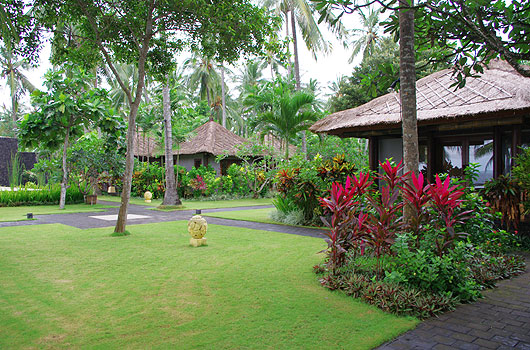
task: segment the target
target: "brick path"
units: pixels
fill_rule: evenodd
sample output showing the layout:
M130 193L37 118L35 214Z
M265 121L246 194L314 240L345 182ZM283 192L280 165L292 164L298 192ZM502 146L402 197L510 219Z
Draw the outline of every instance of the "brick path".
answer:
M498 288L484 291L485 298L473 304L461 305L454 311L423 322L415 329L405 333L392 341L376 349L383 350L422 349L513 349L530 350L530 276L528 272L513 279L500 282ZM103 202L103 204L117 205L103 212L93 213L79 213L36 216L37 220L33 221L9 222L0 223L0 227L33 225L53 223L60 223L84 229L89 228L114 226L115 222L96 219L89 216L118 214L118 203ZM250 222L208 217L207 223L316 237L324 237L318 229ZM147 206L130 205L128 213L151 216L143 219L128 220L129 225L166 221L187 220L194 214L194 210L166 212L151 210ZM209 212L263 208L268 206L211 209L203 210L204 215ZM527 266L530 260L527 256Z
M418 327L379 347L378 350L425 349L465 349L469 350L480 349L511 349L530 350L530 275L528 271L524 274L515 278L499 282L497 288L485 291L484 298L477 302L459 306L455 311L447 313L439 317L422 322ZM527 256L527 266L529 266L530 260Z

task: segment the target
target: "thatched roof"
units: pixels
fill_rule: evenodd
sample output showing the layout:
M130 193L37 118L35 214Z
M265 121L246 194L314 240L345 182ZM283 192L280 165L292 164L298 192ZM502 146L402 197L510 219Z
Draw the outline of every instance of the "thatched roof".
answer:
M456 90L451 86L455 81L452 70L448 69L437 72L417 81L416 85L417 99L417 117L419 126L438 123L444 120L449 122L454 119L465 117L483 118L487 116L492 117L499 117L497 112L507 112L512 114L530 111L530 78L523 77L504 61L495 60L491 62L489 66L479 78L468 78L464 88ZM398 128L401 124L399 93L392 92L358 107L334 113L312 125L309 130L317 133L340 134L347 132L351 134L362 131L385 128Z
M135 133L134 148L134 156L145 157L157 157L160 153L160 147L154 138L143 134L141 131Z
M180 155L188 155L200 153L209 153L216 156L222 154L226 154L230 156L235 156L237 151L236 146L247 142L247 140L233 133L214 121L209 121L193 131L195 135L191 140L181 143L179 151Z

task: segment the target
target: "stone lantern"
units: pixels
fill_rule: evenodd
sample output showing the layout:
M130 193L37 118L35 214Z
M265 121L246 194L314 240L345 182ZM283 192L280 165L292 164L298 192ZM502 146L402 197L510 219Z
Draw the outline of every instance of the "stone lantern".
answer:
M144 194L144 199L146 203L151 203L152 196L153 196L151 192L150 191L146 191Z
M197 210L195 215L189 220L188 225L188 231L191 237L190 240L190 245L197 247L204 245L206 245L206 238L203 238L207 231L207 223L205 219L200 215L201 211Z

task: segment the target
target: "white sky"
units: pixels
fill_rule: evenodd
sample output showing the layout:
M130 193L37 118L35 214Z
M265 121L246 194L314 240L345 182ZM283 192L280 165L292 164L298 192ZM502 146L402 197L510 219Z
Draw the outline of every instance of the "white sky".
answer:
M347 63L351 54L349 49L345 49L342 44L336 39L334 34L329 31L322 24L321 29L323 35L331 44L333 48L332 52L326 55L322 53L317 53L318 61L315 61L312 55L307 49L301 38L300 32L298 35L299 41L298 47L302 82L307 84L311 78L319 80L320 98L325 98L326 94L330 93L328 86L339 77L343 75L350 75L354 66L360 62L360 56L351 64ZM40 63L37 68L27 71L26 75L32 84L33 84L39 89L43 89L43 75L51 66L49 62L50 50L50 46L48 42L43 48L40 55ZM10 96L6 79L0 80L0 105L10 106ZM344 24L347 28L355 28L358 24L357 15L353 14L343 16ZM25 96L22 101L25 105L29 107L29 97ZM189 56L183 53L182 58ZM238 72L237 68L232 71ZM268 72L267 68L264 73Z

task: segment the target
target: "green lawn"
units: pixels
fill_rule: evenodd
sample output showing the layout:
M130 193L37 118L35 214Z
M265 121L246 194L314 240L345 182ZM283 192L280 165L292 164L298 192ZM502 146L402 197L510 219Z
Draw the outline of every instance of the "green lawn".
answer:
M183 206L177 209L171 209L174 210L206 209L226 208L248 206L272 205L272 198L266 198L252 199L227 200L209 201L187 200L183 200ZM131 198L129 203L139 205L152 206L156 207L162 204L162 199L156 199L150 203L146 203L143 198ZM98 196L98 200L117 202L121 201L121 197L111 196Z
M282 224L272 220L269 216L270 212L276 210L275 208L264 208L262 209L241 210L235 211L224 211L220 212L204 213L204 216L208 216L227 219L247 221L266 223L277 224Z
M259 348L280 349L369 349L415 326L418 320L386 314L374 307L363 304L339 292L333 292L321 287L312 271L312 266L323 258L315 253L325 247L323 239L211 225L207 235L209 246L197 248L190 247L185 221L129 226L130 236L111 238L109 228L82 230L57 224L33 226L0 228L0 349L37 348L91 348L114 349L130 348L227 349Z
M27 220L26 215L28 213L33 213L34 215L55 214L75 213L84 212L99 212L104 211L105 208L110 208L113 206L97 204L96 205L78 204L72 204L66 205L64 210L59 209L59 204L55 205L28 206L8 207L4 207L0 208L0 222L11 221L18 221Z

